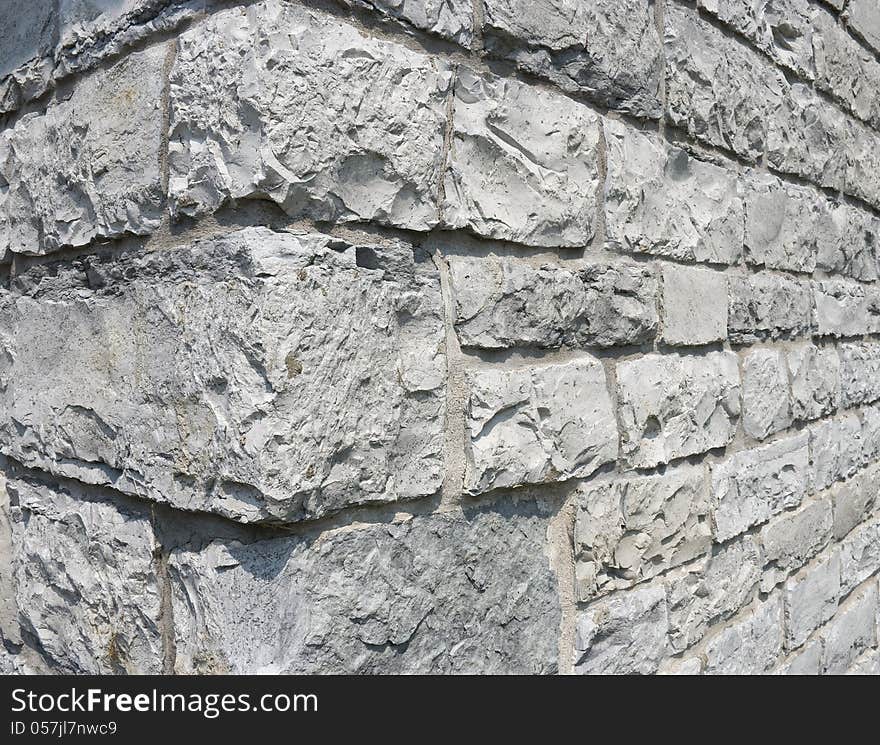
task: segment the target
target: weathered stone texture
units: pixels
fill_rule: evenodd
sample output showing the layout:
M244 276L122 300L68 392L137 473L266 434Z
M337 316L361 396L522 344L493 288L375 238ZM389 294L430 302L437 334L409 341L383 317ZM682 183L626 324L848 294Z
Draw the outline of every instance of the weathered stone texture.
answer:
M646 342L653 338L658 324L657 305L657 282L653 271L641 265L621 263L610 264L602 263L558 266L548 265L533 266L515 259L497 258L449 257L451 289L455 301L456 329L462 346L489 349L529 346L545 348L632 345Z
M490 55L512 59L521 70L550 80L567 90L580 92L603 104L640 117L659 118L661 112L659 90L662 68L661 42L655 26L652 5L646 0L605 0L589 3L567 0L484 0L482 4L484 16L483 42Z
M874 465L845 482L837 484L831 489L834 504L833 523L834 536L838 541L868 517L873 508L878 496L878 466Z
M771 566L765 573L763 584L766 591L792 571L801 567L821 550L831 540L833 523L831 498L826 496L812 501L793 511L783 513L772 520L761 530L760 535L766 564Z
M872 49L880 54L880 7L872 0L849 0L844 15L847 26Z
M759 604L740 619L723 628L706 643L704 654L706 662L703 672L707 674L738 675L769 672L781 653L783 642L782 611L780 598L777 596Z
M31 254L44 254L65 246L83 246L98 238L120 236L127 233L145 235L158 227L163 208L160 160L163 124L161 106L162 72L166 49L159 45L131 55L107 70L100 70L85 78L68 99L49 106L44 113L28 113L13 128L0 132L0 256L7 250Z
M751 276L731 276L728 281L730 292L728 316L728 337L733 343L746 344L766 339L791 338L805 335L810 328L811 318L811 297L809 284L787 276L761 273Z
M52 71L51 57L57 20L57 0L33 0L28 3L26 11L19 4L7 2L0 7L0 114L16 109L24 102L39 96L46 90Z
M197 215L210 212L233 199L269 198L292 216L306 215L320 220L367 221L414 229L427 229L437 224L437 202L451 75L445 64L395 42L368 37L346 22L295 5L273 1L219 12L182 35L170 82L171 112L169 153L171 209L175 215Z
M861 421L854 413L815 424L809 428L810 450L810 458L812 465L811 486L814 491L829 487L834 482L851 476L861 466L863 458Z
M786 643L789 648L796 648L804 644L815 629L833 617L837 610L840 593L840 561L839 552L835 550L828 556L822 557L790 579L786 584L784 589L787 638Z
M600 118L588 108L559 94L531 87L513 80L480 75L462 67L457 74L449 162L444 179L443 226L466 229L482 236L539 246L586 247L594 235L599 181L599 156Z
M727 280L723 274L706 269L685 267L672 264L665 264L662 273L662 339L667 344L684 346L705 344L725 340L727 331Z
M812 282L814 310L814 327L817 334L842 337L880 332L880 290L863 284L844 280L822 280Z
M639 359L621 362L617 366L617 393L622 451L632 467L649 467L726 445L733 438L740 409L739 374L736 355L728 352L712 352L703 356L647 355Z
M487 510L416 517L400 523L361 526L327 533L312 541L295 538L276 538L245 545L215 542L202 551L183 549L173 551L169 564L175 624L176 668L177 673L544 673L556 672L560 613L556 578L549 567L546 542L548 511L532 503L521 502Z
M880 398L880 344L874 343L843 343L839 347L841 362L841 402L843 407L850 407L861 404L872 402Z
M840 361L836 350L832 347L820 347L811 344L792 348L786 354L791 384L791 395L792 415L795 420L804 421L816 419L832 413L837 409L840 398Z
M419 30L428 32L453 41L465 47L472 45L475 25L474 4L466 0L339 0L350 8L367 10L384 18L400 21L405 29L409 25Z
M838 675L846 672L864 650L875 645L877 640L877 630L878 586L876 580L846 600L838 612L821 634L824 648L823 663L823 674Z
M849 592L862 582L880 569L880 519L874 519L857 526L841 543L841 577L843 592Z
M467 413L468 461L465 478L465 489L473 493L499 488L588 476L604 464L615 460L618 454L618 435L602 363L592 358L579 358L565 363L515 369L481 368L468 373L470 394Z
M789 376L783 353L777 350L765 349L756 349L745 356L742 363L742 391L743 425L745 432L750 436L760 440L789 427L793 422Z
M81 262L79 266L42 276L36 271L17 278L17 289L3 299L3 404L10 418L0 427L2 450L23 463L188 509L213 511L238 520L295 520L326 514L348 505L415 497L435 492L441 484L445 381L444 337L438 275L431 262L417 262L405 244L353 246L320 234L289 234L251 228L175 250Z

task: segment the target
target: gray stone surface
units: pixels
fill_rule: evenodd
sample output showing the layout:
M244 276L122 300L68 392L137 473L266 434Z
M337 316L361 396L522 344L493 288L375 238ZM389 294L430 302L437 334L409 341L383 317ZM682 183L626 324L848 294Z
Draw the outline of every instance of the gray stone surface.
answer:
M875 580L846 600L835 617L821 633L824 647L823 664L823 673L831 675L844 674L866 648L874 646L877 640L877 624L878 590Z
M878 467L876 464L846 481L835 485L830 489L833 500L833 531L835 539L840 540L848 533L866 519L872 510L877 499L878 473Z
M808 675L815 676L821 673L822 656L823 652L821 641L813 639L794 652L773 672L777 675Z
M422 31L426 31L453 41L463 46L470 46L473 40L475 21L474 4L468 0L339 0L346 6L357 9L363 9L385 18L396 20Z
M840 360L835 347L818 347L812 344L790 348L785 354L791 382L791 407L793 419L800 421L809 421L833 413L839 405L841 385L840 380Z
M739 374L736 355L729 352L711 352L702 356L650 355L617 363L617 401L621 432L621 448L631 467L649 467L725 445L733 439L740 408Z
M667 344L685 346L705 344L725 340L727 331L727 280L724 274L707 269L686 267L673 264L664 264L662 272L662 340Z
M596 359L584 356L565 363L510 369L492 366L469 371L467 378L469 397L467 412L467 463L464 488L472 494L495 488L586 477L603 465L616 459L618 452L618 438L613 409L602 364Z
M759 55L698 17L693 10L673 4L665 8L666 90L666 117L670 124L709 144L727 149L751 161L757 161L763 153L765 145L764 122L779 107L788 86L782 73L768 65Z
M812 227L820 234L816 264L819 269L856 278L861 280L872 281L878 279L878 235L880 235L880 219L865 209L846 203L839 203L831 208L830 223L824 219Z
M444 177L443 226L464 229L482 236L538 246L585 247L593 237L599 178L598 146L601 126L599 117L587 107L556 92L535 88L514 80L478 74L466 68L459 68L456 78L453 123L448 164Z
M742 366L742 392L743 426L746 434L760 440L789 427L793 422L789 376L783 353L775 349L755 349L743 357Z
M844 15L847 26L871 48L876 52L880 54L880 7L872 0L849 0Z
M840 560L839 551L835 550L828 555L821 557L790 579L784 587L786 626L786 643L788 648L796 648L805 643L814 630L833 617L837 610L840 593Z
M582 486L577 492L574 543L578 600L583 601L653 576L705 554L711 546L708 485L705 469L685 466L659 475L623 479Z
M814 492L828 487L835 482L850 476L858 470L863 461L863 451L861 422L855 414L849 414L837 418L826 420L810 426L809 433L812 470L810 477L811 488Z
M166 50L162 45L129 56L107 70L99 70L83 80L68 99L50 105L44 113L27 113L10 129L0 132L0 194L0 257L7 250L32 254L45 254L65 246L83 246L98 238L120 236L127 233L147 235L158 226L164 206L161 180L160 153L163 131L163 118L161 106L162 71Z
M412 498L437 492L443 478L442 446L445 399L445 345L438 273L430 261L415 262L411 248L402 243L354 246L321 234L276 233L264 228L250 228L181 248L104 260L86 259L56 273L35 269L16 278L16 289L2 298L2 404L9 416L0 426L1 449L25 464L192 510L209 510L241 521L296 520L326 514L348 505Z
M16 109L24 102L39 96L45 91L51 75L52 67L51 59L57 22L57 0L30 0L25 13L19 4L7 2L0 7L0 114Z
M233 199L268 198L290 214L343 222L372 220L382 224L422 230L437 224L437 201L451 73L444 64L398 43L366 36L344 21L292 4L271 0L263 4L220 11L181 35L170 82L171 110L169 153L171 209L175 215L207 214ZM280 27L289 28L289 36L275 33Z
M880 569L880 519L876 518L860 525L851 531L841 543L841 580L844 593L850 592L858 585Z
M880 292L876 288L859 283L843 280L821 280L812 282L812 289L814 308L814 328L817 334L838 337L857 336L880 331Z
M769 592L773 585L786 577L790 572L798 569L827 545L832 536L833 519L831 498L827 496L802 505L799 509L781 514L764 526L760 533L766 567L762 585L765 592Z
M580 92L603 104L640 117L659 118L661 112L659 89L663 66L661 44L655 25L653 5L646 0L605 0L589 3L568 0L483 0L483 38L485 47L491 55L512 59L520 70L548 79L565 89Z
M745 344L767 339L790 338L805 335L810 328L811 316L811 296L809 283L783 275L762 273L751 276L739 275L729 277L730 304L728 314L728 336L731 342Z
M841 360L841 405L847 407L872 402L880 398L880 345L875 342L849 343L840 344L838 348Z
M722 167L695 158L682 149L668 147L647 134L636 131L620 122L606 119L604 125L607 153L607 174L605 184L606 240L614 249L628 253L647 254L681 260L726 264L735 264L743 253L743 205L736 177Z
M549 511L527 501L496 506L495 510L434 514L391 524L362 525L323 534L315 540L281 537L244 545L216 541L202 551L182 548L171 553L170 568L175 625L177 673L549 673L556 672L560 613L556 578L549 567L546 540Z
M739 452L712 468L715 533L716 540L724 541L743 532L752 526L763 522L785 509L795 507L800 504L807 492L809 472L808 434L802 433L764 446Z
M530 346L543 348L630 345L645 343L654 337L658 323L657 306L657 282L653 271L646 266L624 263L595 263L561 266L546 264L536 266L511 258L480 258L451 256L449 260L451 289L455 305L455 324L461 346L488 349Z
M704 674L729 675L755 674L769 672L781 653L783 643L782 604L779 595L758 604L741 618L722 629L706 643L704 653L705 661Z
M153 561L154 540L148 510L126 511L104 501L91 501L79 486L60 488L18 480L7 484L13 503L13 580L20 622L55 671L70 674L161 674L163 661L160 627L160 587Z
M635 589L621 592L596 602L577 616L574 672L582 674L650 674L656 672L667 651L667 614L665 594L662 586L649 584Z

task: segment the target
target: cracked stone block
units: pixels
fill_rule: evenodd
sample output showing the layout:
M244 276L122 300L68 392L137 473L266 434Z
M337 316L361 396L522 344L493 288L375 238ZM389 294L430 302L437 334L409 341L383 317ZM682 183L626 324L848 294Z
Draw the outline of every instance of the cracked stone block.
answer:
M762 556L758 542L752 536L744 536L740 539L715 547L711 556L666 574L664 578L668 608L670 646L675 653L681 652L700 641L712 625L719 621L730 618L755 597L761 576Z
M617 593L596 602L577 615L574 670L579 674L654 674L667 653L667 614L665 594L663 586L650 584Z
M455 327L462 347L492 349L528 346L544 348L631 345L648 342L654 337L658 323L657 308L657 283L653 269L641 265L622 263L600 263L533 266L523 261L509 258L478 258L453 256L448 258L452 293L455 306Z
M606 239L615 250L635 254L647 254L679 260L727 264L736 264L742 254L744 210L736 177L728 169L695 158L684 150L667 146L654 138L614 120L606 119L603 124L607 146L607 175L605 183Z
M465 477L465 489L471 493L480 493L491 489L587 477L605 463L613 462L618 454L618 434L603 365L595 358L579 358L568 362L534 367L509 368L489 367L472 370L468 373L469 398L467 412L468 461Z
M844 280L821 280L811 282L814 307L814 329L818 335L846 337L880 332L880 291L870 286Z
M809 465L808 434L804 433L769 444L737 453L712 468L712 478L714 497L714 516L717 540L724 541L747 530L752 526L764 522L777 513L800 504L807 492Z
M769 592L775 584L785 579L790 572L798 569L819 552L830 540L833 532L832 501L829 496L805 504L793 511L783 513L765 525L760 532L765 564L769 565L762 582L762 591Z
M631 468L650 467L726 445L733 439L740 410L739 374L736 354L728 352L711 352L701 356L688 356L651 354L637 359L620 362L617 366L617 394L621 433L621 448Z
M577 494L574 542L578 599L582 602L613 590L627 587L705 554L711 547L711 529L709 523L708 485L704 468L686 466L658 475L615 480L580 487Z
M768 120L767 139L767 157L769 165L778 172L796 175L808 179L821 186L838 189L843 187L846 180L847 163L851 153L850 122L840 108L821 98L805 84L796 83L791 85L774 115Z
M396 20L422 31L426 31L455 42L468 48L473 40L475 23L474 12L474 4L469 0L339 0L345 5L351 8L368 10L380 17Z
M478 74L467 68L458 69L454 98L450 152L444 180L443 227L464 229L484 237L544 247L583 247L594 237L599 180L599 143L601 119L585 106L558 93L525 84L514 80Z
M811 488L814 492L828 487L836 481L849 477L859 469L863 460L862 430L860 420L856 414L849 414L836 419L831 419L816 423L809 428L811 463L812 461Z
M155 546L149 511L139 506L129 509L91 498L81 485L54 487L22 480L10 480L7 485L13 504L12 537L12 577L20 623L40 649L54 672L73 674L161 674L163 655L160 627L160 589L153 558Z
M704 652L705 661L704 674L731 675L762 674L770 671L781 655L783 646L782 603L779 595L757 604L747 615L722 629L707 642Z
M184 22L189 21L204 13L208 6L208 0L59 0L59 39L55 59L54 77L59 78L93 68L108 58L118 55L156 35L171 32L181 27Z
M697 0L698 7L704 10L732 29L743 35L779 64L809 79L814 77L813 47L814 43L812 18L814 14L808 0Z
M84 246L98 238L118 237L125 234L146 235L158 227L163 211L160 159L163 126L161 105L162 73L166 49L162 45L132 54L110 68L83 78L69 98L50 104L44 113L27 113L13 127L0 133L0 256L7 250L30 254L46 254L65 246Z
M291 673L521 673L554 673L557 669L560 612L556 577L550 568L546 538L550 510L532 502L502 504L491 510L433 514L393 523L358 526L324 533L316 539L279 537L245 545L215 541L201 551L182 547L172 552L169 563L175 624L176 673L286 674Z
M845 343L838 346L841 362L841 386L842 392L841 405L847 408L857 405L872 402L880 398L880 344L869 342L862 343Z
M1 449L26 465L191 510L215 512L238 521L295 521L324 515L353 504L379 503L434 494L441 486L446 363L442 305L438 273L430 260L417 260L409 246L397 242L355 246L322 234L277 233L265 228L248 228L174 249L101 258L87 257L47 270L37 267L18 276L12 291L0 297L0 377L5 381L0 399L9 419L0 424Z
M880 519L875 519L858 526L851 531L840 544L841 554L841 577L843 594L848 593L880 569Z
M791 654L774 672L775 675L808 675L815 676L820 675L823 650L821 641L813 639Z
M786 628L786 644L789 649L794 649L805 643L812 632L834 616L837 610L840 593L840 558L838 550L833 550L829 556L820 558L787 581L784 588Z
M826 201L818 196L814 190L786 183L772 175L755 172L750 174L744 185L745 219L744 248L747 263L768 268L812 273L815 269L819 248L834 240L834 227Z
M880 209L880 135L875 128L853 121L849 128L846 151L847 159L847 170L844 191L866 202L875 208Z
M831 494L833 498L833 533L836 540L841 540L853 529L862 523L870 514L874 506L878 493L878 470L880 466L876 464L844 482L833 485L831 489Z
M603 105L640 117L656 119L661 115L659 91L663 65L661 43L655 26L653 6L648 0L603 0L587 3L569 0L483 0L483 41L488 54L512 60L521 71L550 80L566 90L582 93Z
M665 10L666 84L666 119L672 125L709 144L727 149L750 161L757 161L763 155L765 144L764 123L780 106L788 86L781 72L769 65L756 53L699 18L694 11L671 4Z
M850 0L843 15L848 28L878 54L880 54L880 8L874 0Z
M822 673L828 675L839 675L845 673L863 652L877 643L877 631L878 586L876 580L846 600L841 606L836 616L821 633L824 649Z
M880 218L876 217L866 210L846 203L842 203L833 207L831 214L832 229L828 231L824 230L824 225L815 227L823 233L818 252L816 266L824 271L841 274L861 280L872 281L878 278L878 235L880 235Z
M785 353L791 382L791 408L793 418L798 421L807 421L816 419L834 412L839 405L841 387L840 360L835 347L819 347L810 344L790 349Z
M785 276L760 273L750 276L732 276L727 280L730 293L728 316L728 337L732 343L747 344L769 339L798 337L806 334L810 330L812 300L809 283L799 281Z
M212 212L232 200L252 198L272 200L291 216L305 216L324 221L369 221L423 231L437 225L437 190L443 163L443 143L451 75L445 64L400 44L368 36L342 20L291 4L275 1L217 12L179 37L178 52L170 77L169 196L173 214L195 216Z
M0 5L0 114L15 110L24 103L37 97L44 93L51 77L52 67L52 57L57 21L57 0L29 0L25 13L19 4L7 2Z
M727 331L727 317L728 309L726 276L722 273L706 269L665 263L662 270L662 339L666 344L686 346L705 344L725 340Z
M775 433L788 428L793 422L791 406L789 377L782 352L774 349L756 349L751 351L743 358L742 369L742 401L744 430L749 436L762 440Z

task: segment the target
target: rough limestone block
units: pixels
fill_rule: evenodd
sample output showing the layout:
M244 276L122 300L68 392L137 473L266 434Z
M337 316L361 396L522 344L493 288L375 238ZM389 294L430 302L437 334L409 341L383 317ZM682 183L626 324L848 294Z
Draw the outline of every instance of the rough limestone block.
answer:
M617 389L618 411L621 429L621 448L631 467L650 467L726 445L733 438L740 409L739 396L739 374L736 355L729 352L712 352L702 356L689 356L652 354L617 364Z
M56 52L54 76L58 78L93 68L106 59L124 52L134 45L159 34L172 32L207 9L209 0L59 0L59 38Z
M849 675L861 675L880 676L880 650L875 649L866 651L855 661L846 674Z
M862 410L862 443L863 447L862 462L868 464L880 459L880 406L875 405ZM872 469L864 473L869 477L869 481L873 481L880 473Z
M788 89L781 105L768 121L767 142L767 156L769 165L778 172L796 175L808 179L821 186L838 189L843 187L846 180L848 156L851 152L850 131L851 123L839 107L821 98L805 84L795 83Z
M400 243L354 246L322 234L275 233L265 228L249 228L175 249L105 259L82 259L46 274L38 267L17 277L15 289L0 302L0 376L7 381L0 400L9 418L0 424L0 447L24 464L191 510L209 510L239 521L294 521L327 514L349 505L413 498L437 492L443 479L443 424L445 408L445 339L439 277L431 261L415 261L411 247Z
M457 74L450 150L444 183L443 226L451 228L464 228L481 236L539 246L566 247L586 246L593 237L599 178L598 148L601 119L587 107L560 94L508 79L481 75L462 67Z
M15 648L19 647L23 644L15 599L15 588L13 574L13 546L11 517L9 493L6 487L7 480L4 474L0 471L0 649ZM5 460L0 465L5 466Z
M667 651L667 614L665 594L662 585L648 585L617 593L596 602L577 615L574 670L581 674L651 674L656 672Z
M833 523L831 498L827 496L803 505L795 511L783 513L768 523L760 532L765 562L768 566L762 581L762 590L767 592L792 571L798 569L819 552L831 540Z
M654 271L642 265L624 263L533 266L523 261L509 258L477 258L452 256L448 259L455 312L455 326L462 347L493 349L526 346L543 348L630 345L647 342L654 337L658 323L657 306L657 284Z
M852 120L847 132L846 151L848 162L844 189L846 193L859 198L880 210L880 134L874 126L868 126Z
M684 346L705 344L726 339L728 306L727 297L727 280L724 274L706 269L669 264L664 264L662 271L662 340L667 344Z
M444 64L395 42L368 37L342 20L291 4L274 0L262 4L218 12L180 36L170 84L169 193L173 214L193 216L211 212L233 199L269 198L289 214L330 221L368 221L423 231L437 225L437 191L443 160L443 142L451 74Z
M862 429L860 420L856 414L849 414L842 417L816 423L809 428L811 471L810 477L811 491L817 491L828 487L835 482L851 476L863 465Z
M739 452L713 467L712 478L714 497L714 517L717 540L724 541L743 532L752 526L763 522L783 510L799 505L807 492L809 469L808 434L804 433L753 449Z
M726 264L736 263L742 254L743 236L743 203L738 193L738 181L730 171L714 164L698 160L682 149L668 147L663 143L618 121L607 119L603 123L606 142L607 175L605 185L606 240L615 250L635 254L647 254L681 260Z
M873 509L877 497L878 475L880 475L880 466L874 465L863 471L847 481L834 485L831 490L834 504L833 533L836 540L840 540L867 517Z
M51 76L52 68L51 58L55 39L57 20L57 0L30 0L25 8L13 2L0 3L0 114L17 109L23 103L37 97L45 92Z
M839 551L834 550L827 556L821 557L787 581L784 588L786 627L786 645L790 650L799 647L806 642L812 632L834 616L837 610L840 593L840 560Z
M826 200L818 196L815 190L783 182L771 174L751 172L744 184L745 222L744 244L746 261L750 264L775 269L808 272L815 270L819 246L834 238L833 224Z
M586 477L604 464L615 460L618 454L618 435L611 401L602 364L594 358L579 358L568 362L535 367L510 368L490 367L471 370L467 375L470 394L467 412L468 458L464 488L472 494L495 488Z
M744 536L740 539L715 548L712 556L665 575L668 609L670 646L677 653L689 648L701 639L712 624L732 616L752 600L757 592L763 563L760 546L752 536Z
M876 644L877 632L878 585L875 580L849 598L842 604L835 617L822 632L821 637L824 645L823 666L823 674L832 675L844 674L864 651Z
M878 235L880 235L880 219L864 209L847 203L839 203L831 208L829 224L824 220L818 225L813 226L820 234L816 267L827 272L841 274L865 281L872 281L878 278Z
M367 525L326 532L315 540L293 537L279 537L245 545L215 541L202 550L183 548L173 551L169 563L175 631L176 673L286 674L291 673L556 673L560 614L556 576L550 570L546 539L550 511L528 502L498 504L491 510L442 513L410 519L401 523Z
M856 336L880 331L880 291L870 286L844 280L821 280L811 282L814 306L814 328L817 334L833 336Z
M764 122L780 105L788 86L783 75L765 62L759 55L699 18L694 11L671 4L665 11L666 89L666 118L669 123L685 131L691 136L712 145L728 149L747 160L756 161L763 155L765 145Z
M823 650L821 641L813 639L793 653L773 672L777 675L808 675L815 676L821 674L821 667Z
M431 33L453 41L468 48L472 43L475 24L473 3L468 0L340 0L348 7L367 10L379 16L402 22L405 29L407 24L417 29Z
M789 427L792 421L789 377L782 352L774 349L754 349L743 358L742 369L742 401L744 430L750 436L760 440Z
M74 674L156 674L162 672L162 645L160 629L160 587L153 561L154 542L149 512L142 508L125 509L104 501L92 501L80 486L55 487L22 481L10 481L7 487L13 500L13 581L21 626L36 642L55 672Z
M520 70L552 81L564 89L585 94L603 105L638 116L656 119L660 117L659 88L663 65L661 45L654 21L653 6L646 0L604 0L588 3L566 0L483 0L483 42L490 55L512 60Z
M869 522L864 523L852 530L840 544L841 552L841 577L843 593L849 592L870 576L880 569L880 519L875 519Z
M808 333L811 320L811 297L809 284L786 276L761 273L751 276L731 276L728 281L730 294L728 316L728 335L731 342L739 344L747 344L762 340L797 337Z
M627 587L705 554L711 546L711 532L708 516L709 507L707 478L704 468L685 466L662 474L584 485L578 490L574 540L578 599L584 601L616 589Z
M69 98L50 105L44 113L28 113L0 138L0 257L5 250L33 254L45 254L64 246L83 246L97 238L148 234L158 227L163 208L160 162L160 151L164 126L161 107L162 71L166 50L164 44L130 55L109 69L97 71L81 81Z
M814 77L812 12L808 0L697 0L698 7L706 11L726 25L751 41L777 63L809 79Z
M839 345L838 349L841 361L841 406L847 408L861 404L872 402L880 398L880 344L873 342L846 343Z
M848 28L876 52L880 54L880 8L874 0L850 0L846 7L844 17Z
M757 605L740 619L723 628L707 642L704 652L705 661L704 674L729 675L764 674L771 670L782 653L783 641L782 608L781 596L777 595Z
M798 421L809 421L833 413L839 405L841 385L840 380L840 360L835 347L820 347L810 344L787 349L786 357L791 383L791 408L793 418Z

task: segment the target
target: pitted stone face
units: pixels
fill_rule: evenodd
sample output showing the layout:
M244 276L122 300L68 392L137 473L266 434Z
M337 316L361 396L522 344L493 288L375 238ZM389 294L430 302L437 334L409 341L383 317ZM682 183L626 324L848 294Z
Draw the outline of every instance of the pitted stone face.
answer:
M1 434L4 451L27 464L192 510L208 510L242 521L297 520L329 513L349 505L411 498L436 493L444 477L441 456L445 392L445 356L438 276L431 262L415 261L411 247L399 243L358 247L323 235L274 233L266 229L249 229L168 252L84 262L80 269L42 277L24 275L3 299L4 407L10 414Z

